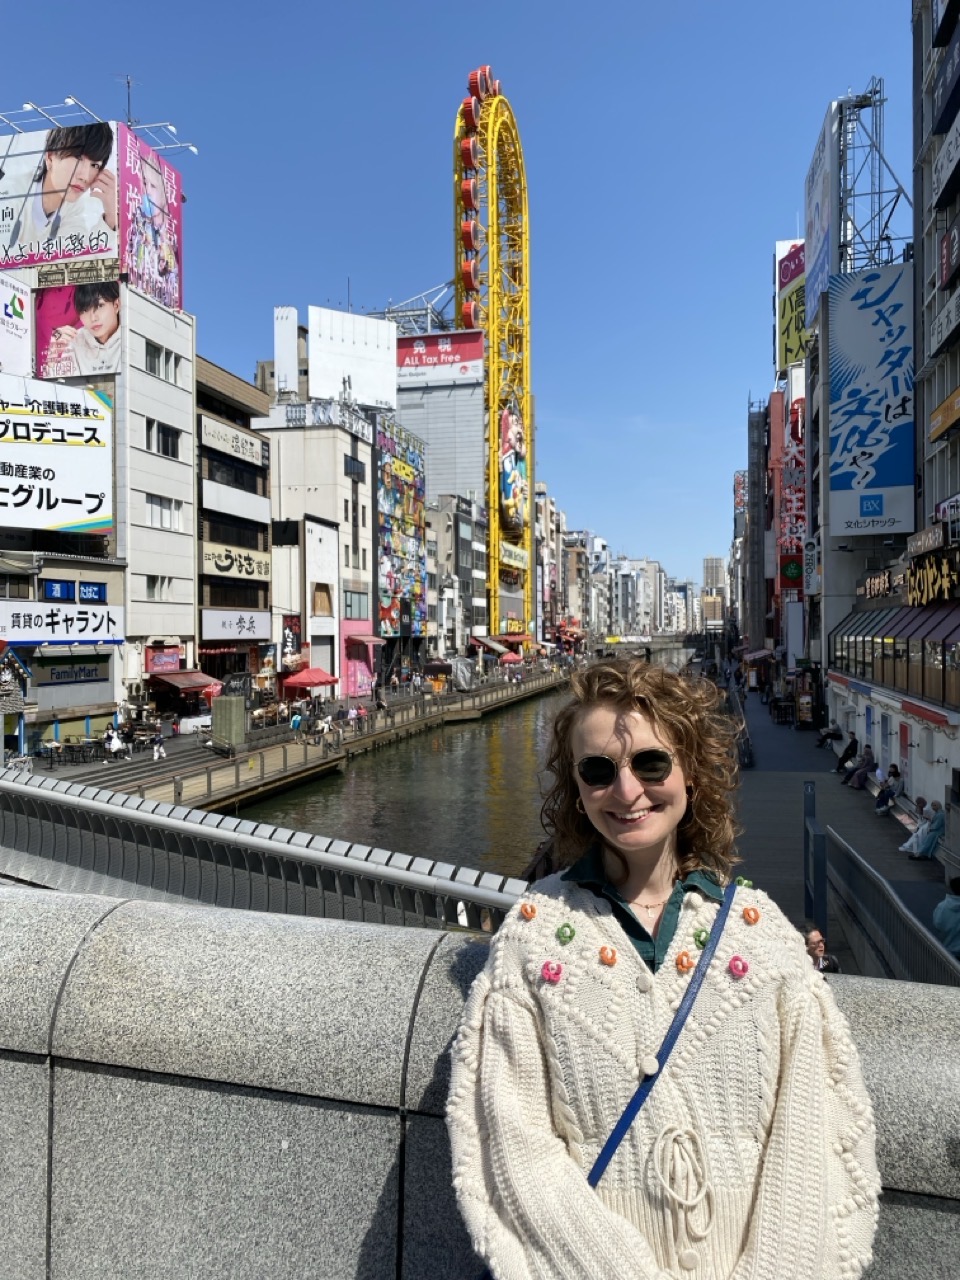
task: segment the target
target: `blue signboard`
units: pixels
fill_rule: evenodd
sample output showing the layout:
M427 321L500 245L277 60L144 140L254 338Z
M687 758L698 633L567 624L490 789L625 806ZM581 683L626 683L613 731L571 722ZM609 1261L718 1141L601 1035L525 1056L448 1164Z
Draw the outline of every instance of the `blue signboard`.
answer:
M42 589L42 600L47 601L56 601L73 602L75 598L75 582L71 580L58 580L46 579L39 582Z
M81 582L78 585L78 597L81 602L107 603L107 587L106 583Z
M829 286L830 466L830 532L832 536L909 533L915 529L915 424L913 324L913 263L900 263L831 276Z

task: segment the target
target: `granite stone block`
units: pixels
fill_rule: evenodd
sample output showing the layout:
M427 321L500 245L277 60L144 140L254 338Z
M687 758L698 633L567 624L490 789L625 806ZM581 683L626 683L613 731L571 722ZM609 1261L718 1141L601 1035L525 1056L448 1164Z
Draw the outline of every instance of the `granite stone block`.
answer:
M442 1120L426 1116L410 1116L408 1120L404 1149L404 1191L401 1277L407 1280L478 1280L484 1270L484 1263L474 1252L458 1209L452 1184L451 1158L446 1127Z
M421 972L436 941L436 934L423 930L139 901L127 903L100 927L79 957L62 998L54 1048L59 1057L218 1080L372 1105L399 1107L403 1053Z
M458 1026L464 1002L473 979L487 960L488 942L461 934L445 934L427 969L411 1032L406 1085L406 1105L408 1109L436 1116L444 1116L446 1097L449 1087L449 1047Z
M51 1280L306 1280L381 1280L396 1273L399 1117L370 1109L338 1106L307 1098L104 1068L57 1067L55 1083Z
M960 1199L960 1063L956 1054L960 1038L960 989L879 979L831 977L830 985L840 1008L849 1021L876 1116L878 1139L878 1160L884 1186L902 1191Z
M0 1048L42 1055L48 1053L51 1018L63 978L71 960L90 929L118 905L114 899L55 893L25 888L2 888L0 892Z
M3 1226L0 1232L0 1277L18 1280L45 1280L47 1134L49 1073L46 1059L39 1057L14 1055L0 1052L0 1203L3 1207Z
M875 1261L864 1276L864 1280L956 1280L960 1272L958 1253L960 1246L960 1202L896 1192L886 1192L882 1198L879 1224L874 1246Z

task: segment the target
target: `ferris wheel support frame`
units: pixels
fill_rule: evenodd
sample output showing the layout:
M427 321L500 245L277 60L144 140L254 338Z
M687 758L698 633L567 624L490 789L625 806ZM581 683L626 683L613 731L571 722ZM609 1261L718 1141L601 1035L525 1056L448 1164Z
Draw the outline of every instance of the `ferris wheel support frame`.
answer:
M487 68L480 68L469 76L469 95L458 109L454 139L454 216L456 319L458 328L481 327L485 336L484 413L487 460L486 492L489 532L487 572L488 630L493 634L509 632L508 619L500 617L501 572L518 571L523 576L521 633L536 625L534 586L536 573L533 397L530 388L530 319L528 199L523 152L512 108ZM501 502L501 417L506 413L519 412L525 437L526 515L519 530L505 525ZM525 568L505 564L502 547L512 545L527 555ZM472 234L465 231L465 224L475 224Z

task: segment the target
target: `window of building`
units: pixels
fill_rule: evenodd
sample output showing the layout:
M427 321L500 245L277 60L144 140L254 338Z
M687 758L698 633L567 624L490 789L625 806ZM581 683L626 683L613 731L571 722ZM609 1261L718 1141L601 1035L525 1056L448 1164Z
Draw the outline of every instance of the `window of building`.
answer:
M207 517L204 521L203 540L257 551L268 549L261 542L262 535L257 526L239 521L232 521L219 515Z
M163 379L175 385L181 385L181 356L146 339L145 346L145 367L147 372Z
M145 348L145 359L146 371L155 376L161 377L163 368L163 349L150 341L146 341Z
M367 509L365 504L361 506L361 527L366 528L367 518Z
M344 567L349 568L350 566L350 550L349 546L344 546Z
M427 615L428 621L437 622L437 604L428 604L427 609Z
M332 591L329 584L315 583L313 591L313 616L322 617L333 617Z
M29 599L30 578L11 575L0 575L0 598L17 599Z
M349 500L344 498L343 503L343 517L344 523L349 523L350 516L349 511Z
M437 574L427 572L427 583L428 589L437 590Z
M259 469L229 459L222 455L210 454L206 461L207 477L212 481L253 494L258 494L263 475Z
M367 570L367 549L363 547L362 552L362 570L365 571Z
M181 513L182 505L181 501L150 494L146 494L147 522L152 527L175 531L181 531Z
M146 575L146 598L150 601L166 601L172 598L172 578L168 576L152 575Z
M204 585L204 604L214 607L252 609L259 609L266 607L266 588L252 584L217 582L211 582Z
M344 475L353 481L360 483L365 483L365 465L361 460L350 455L344 454Z
M177 429L150 418L146 418L146 448L150 451L155 452L162 456L179 460L179 443L181 432Z
M345 591L343 594L344 618L354 620L369 620L368 594L361 592Z

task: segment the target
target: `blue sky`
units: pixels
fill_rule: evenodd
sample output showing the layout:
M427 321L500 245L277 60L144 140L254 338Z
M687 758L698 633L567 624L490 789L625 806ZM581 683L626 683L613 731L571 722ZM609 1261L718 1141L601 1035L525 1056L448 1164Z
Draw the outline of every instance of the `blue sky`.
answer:
M490 62L515 112L525 151L530 199L533 387L537 404L537 467L575 527L591 527L626 554L656 556L671 574L700 581L702 556L727 553L731 536L733 471L745 465L747 400L767 395L772 380L772 244L796 233L804 178L828 101L881 75L887 92L886 154L910 189L910 0L808 0L803 6L759 0L692 0L667 6L641 1L487 0L483 5L317 4L169 0L159 9L103 0L86 16L59 0L64 38L45 38L42 56L12 56L0 111L75 96L106 118L125 116L124 74L134 76L133 115L143 121L172 120L201 153L185 156L185 305L197 315L200 353L246 377L271 353L273 304L345 306L348 275L355 310L376 309L452 277L451 144L455 113L472 67Z

